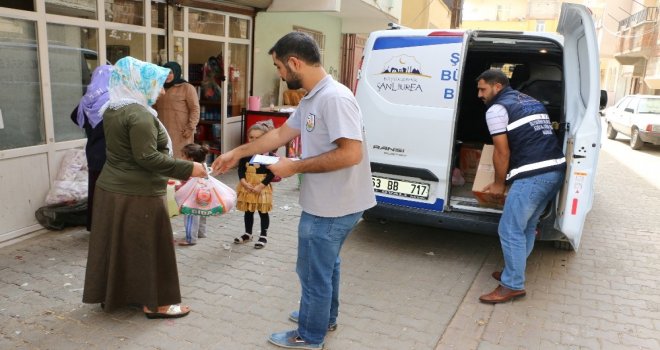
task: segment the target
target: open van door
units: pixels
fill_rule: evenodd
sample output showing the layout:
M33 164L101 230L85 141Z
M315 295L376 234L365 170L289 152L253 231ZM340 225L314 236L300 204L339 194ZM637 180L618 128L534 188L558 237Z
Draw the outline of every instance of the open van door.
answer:
M567 168L566 178L557 203L557 227L567 238L576 251L579 245L586 216L591 209L594 195L594 181L601 144L601 125L599 115L600 86L599 53L594 24L589 10L583 5L563 3L557 31L564 36L565 118L567 126L565 137Z

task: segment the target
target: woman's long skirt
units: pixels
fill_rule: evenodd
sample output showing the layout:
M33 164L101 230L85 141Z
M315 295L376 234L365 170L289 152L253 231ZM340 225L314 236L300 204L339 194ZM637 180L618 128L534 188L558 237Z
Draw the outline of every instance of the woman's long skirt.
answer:
M180 303L181 299L171 224L167 209L165 196L147 196L127 195L109 192L97 187L95 193L92 228L90 236L88 256L83 295L83 303L105 303L104 311L110 311L128 305L144 305L155 311L157 306L161 306Z

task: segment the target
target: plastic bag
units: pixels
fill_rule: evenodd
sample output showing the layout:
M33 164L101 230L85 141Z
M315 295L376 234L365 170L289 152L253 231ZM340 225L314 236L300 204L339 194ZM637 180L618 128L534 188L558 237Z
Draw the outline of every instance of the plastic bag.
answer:
M211 176L207 178L193 177L180 188L175 194L175 199L179 209L180 213L188 215L205 216L212 216L224 214L234 209L237 199L236 192L231 188L215 178Z
M67 151L61 163L56 177L48 193L45 201L47 205L79 201L88 198L88 172L87 163L84 150L78 149L72 149Z

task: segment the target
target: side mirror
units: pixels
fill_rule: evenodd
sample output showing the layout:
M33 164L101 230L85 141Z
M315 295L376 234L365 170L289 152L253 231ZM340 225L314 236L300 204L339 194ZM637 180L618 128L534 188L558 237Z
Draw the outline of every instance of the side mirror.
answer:
M608 97L607 92L606 90L601 90L600 93L600 110L604 109L606 106L608 101Z

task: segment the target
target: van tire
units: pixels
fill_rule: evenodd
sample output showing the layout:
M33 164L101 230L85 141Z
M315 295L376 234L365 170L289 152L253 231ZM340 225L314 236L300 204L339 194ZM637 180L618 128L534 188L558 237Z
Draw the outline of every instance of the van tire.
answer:
M377 219L368 212L370 211L364 211L362 215L362 219L366 222L367 222L371 223L376 222Z
M568 241L560 240L558 241L553 241L554 247L555 248L559 250L572 251L574 250L572 246Z
M611 123L608 123L607 128L607 138L611 140L612 140L616 138L618 132L612 127Z
M638 150L642 148L643 144L643 142L639 136L639 131L637 127L633 127L630 137L630 147L634 150Z

